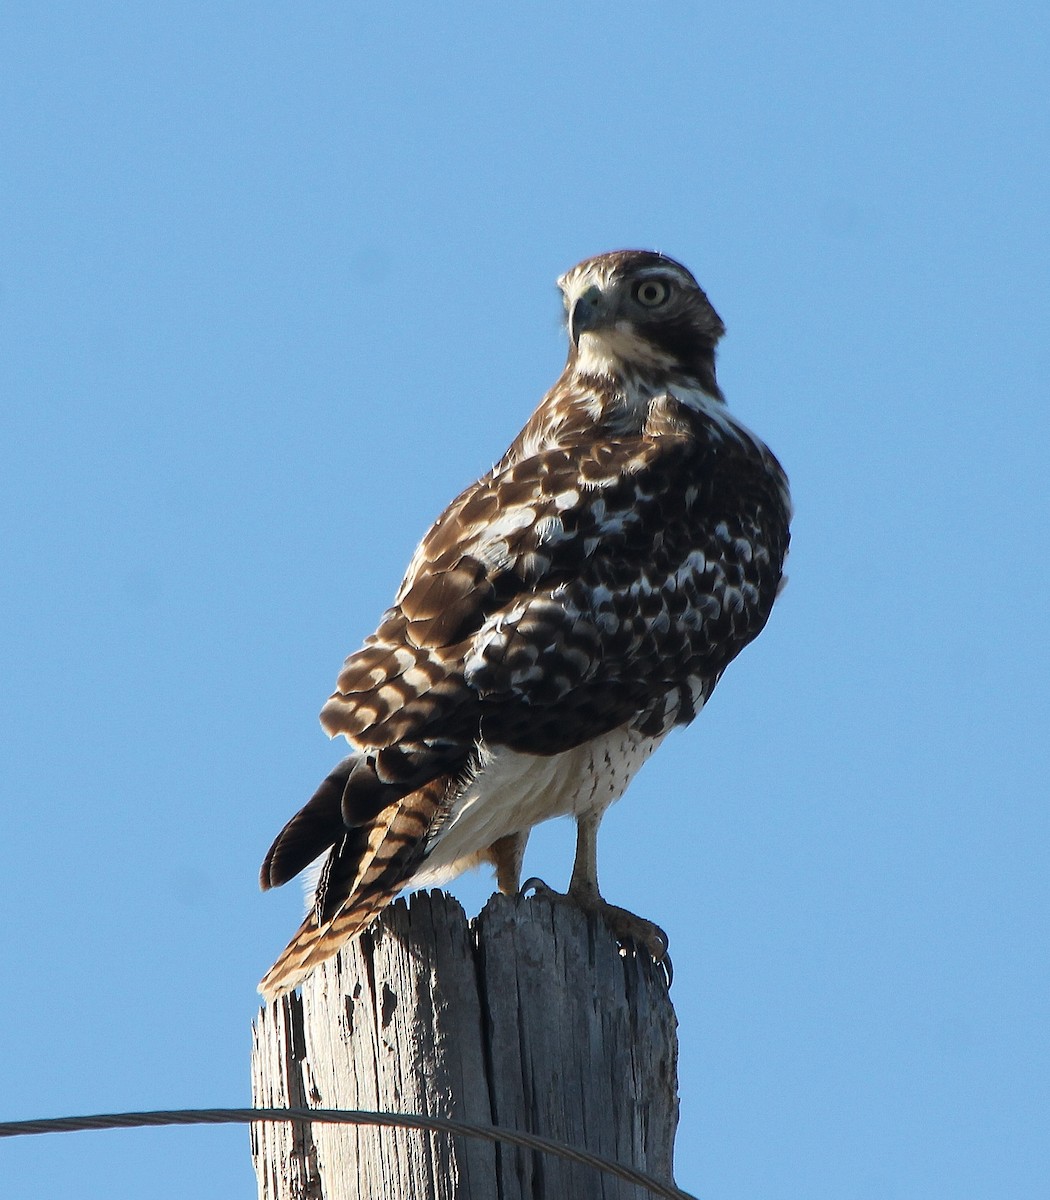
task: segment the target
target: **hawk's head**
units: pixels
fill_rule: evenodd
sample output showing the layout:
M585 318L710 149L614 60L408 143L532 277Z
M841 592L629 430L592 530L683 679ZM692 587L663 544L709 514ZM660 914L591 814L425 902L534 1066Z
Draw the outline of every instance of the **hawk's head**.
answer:
M693 380L713 396L721 397L714 376L714 349L725 327L691 273L675 260L653 251L625 250L600 255L577 264L557 281L565 302L570 343L569 363L581 372L600 375L647 374Z

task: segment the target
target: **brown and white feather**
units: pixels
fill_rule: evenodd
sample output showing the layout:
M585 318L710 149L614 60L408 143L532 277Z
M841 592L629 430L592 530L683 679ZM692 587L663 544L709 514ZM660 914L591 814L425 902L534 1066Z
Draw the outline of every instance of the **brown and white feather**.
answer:
M512 844L548 817L604 810L671 728L695 718L731 660L763 629L781 584L790 510L786 478L770 450L730 415L714 376L714 349L723 324L685 267L650 251L621 251L583 262L560 280L569 316L571 345L564 372L499 462L450 504L420 543L392 605L362 649L347 659L320 719L329 735L343 735L353 750L276 840L263 868L263 887L281 884L319 853L329 852L311 914L260 987L269 996L297 985L311 967L356 933L403 887L442 882L479 861L502 861L496 843ZM641 302L645 290L670 299L650 313Z

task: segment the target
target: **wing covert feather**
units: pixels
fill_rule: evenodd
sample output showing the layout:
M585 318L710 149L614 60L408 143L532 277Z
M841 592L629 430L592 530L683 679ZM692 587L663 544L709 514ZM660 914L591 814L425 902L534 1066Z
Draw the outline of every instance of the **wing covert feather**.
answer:
M391 610L362 650L348 658L321 720L330 733L343 733L357 747L384 746L400 740L455 739L480 726L487 739L554 753L616 726L649 705L648 720L662 726L691 719L706 696L696 680L713 681L765 623L779 583L784 551L775 533L784 523L783 502L753 446L728 454L726 447L669 431L662 436L625 438L569 452L560 447L490 472L455 500L420 543Z

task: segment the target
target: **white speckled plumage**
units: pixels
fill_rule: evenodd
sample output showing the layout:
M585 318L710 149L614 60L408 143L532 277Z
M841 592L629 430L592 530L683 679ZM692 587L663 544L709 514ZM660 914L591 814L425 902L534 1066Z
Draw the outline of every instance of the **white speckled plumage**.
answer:
M295 986L315 964L356 933L403 887L444 882L469 866L491 861L502 888L516 887L524 841L533 825L560 814L578 818L579 838L571 892L581 903L598 904L594 842L598 820L670 729L695 718L733 657L762 630L781 585L790 513L787 480L769 449L729 413L715 378L714 356L723 323L687 269L664 256L645 251L621 251L584 261L561 278L571 344L564 373L497 464L452 502L419 544L392 605L360 651L348 657L321 720L328 733L345 737L352 751L276 839L262 868L263 887L277 886L327 851L311 913L260 987L269 996Z
M536 825L553 818L591 813L600 815L623 794L634 775L662 741L662 737L646 737L625 725L562 753L550 756L537 756L501 747L480 747L470 777L450 802L448 814L428 842L425 859L407 883L413 887L440 886L483 860L483 852L499 839L515 834L526 834Z

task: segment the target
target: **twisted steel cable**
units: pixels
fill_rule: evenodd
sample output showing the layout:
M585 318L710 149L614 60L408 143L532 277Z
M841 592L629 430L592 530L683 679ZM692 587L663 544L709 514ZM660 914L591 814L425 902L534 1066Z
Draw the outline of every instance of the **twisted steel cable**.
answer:
M503 1143L551 1155L586 1166L646 1189L654 1196L669 1200L697 1200L694 1196L633 1168L547 1138L491 1125L480 1125L438 1117L359 1110L284 1108L214 1108L117 1113L6 1122L0 1122L0 1138L38 1134L139 1127L236 1124L288 1121L360 1125L440 1132L474 1138L496 1144Z

